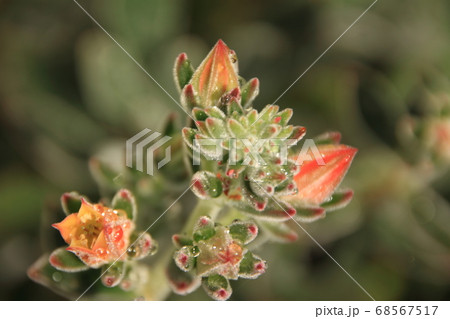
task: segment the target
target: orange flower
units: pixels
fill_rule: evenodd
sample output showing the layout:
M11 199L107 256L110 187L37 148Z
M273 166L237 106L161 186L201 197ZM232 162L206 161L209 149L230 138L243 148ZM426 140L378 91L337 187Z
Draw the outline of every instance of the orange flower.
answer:
M118 259L122 260L126 258L125 252L128 247L130 234L134 227L132 221L127 218L127 214L121 210L114 210L99 204L91 204L82 198L82 204L78 213L69 214L62 222L51 225L60 231L61 236L69 246L67 250L72 252L78 256L85 264L93 268L97 268L103 265L114 261Z
M344 145L326 144L328 145L320 145L317 147L324 162L318 161L314 158L303 159L301 155L295 159L300 166L300 172L293 178L299 190L297 194L285 197L286 200L294 204L297 203L303 206L318 206L329 199L341 182L347 172L358 149Z
M236 64L236 56L233 50L230 50L222 40L219 40L192 76L190 83L198 95L199 97L199 103L202 107L206 107L216 105L221 96L225 93L239 86Z

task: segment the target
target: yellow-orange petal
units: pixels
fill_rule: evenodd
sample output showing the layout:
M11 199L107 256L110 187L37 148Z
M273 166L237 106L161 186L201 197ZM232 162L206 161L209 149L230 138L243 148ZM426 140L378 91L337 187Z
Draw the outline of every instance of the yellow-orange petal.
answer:
M323 160L323 165L314 159L309 159L302 162L302 159L296 159L297 163L301 163L300 172L293 178L297 185L298 193L294 195L285 197L287 201L298 202L302 204L310 206L317 206L323 203L330 197L341 182L349 168L358 149L344 145L319 145L318 148Z
M91 250L96 254L99 256L104 256L107 252L108 245L107 244L104 231L102 230L100 233Z
M81 200L82 203L80 209L78 213L78 217L81 222L85 222L88 220L97 220L101 218L101 216L100 212L95 209L95 206L86 201L83 197Z
M79 227L80 223L79 219L78 218L78 213L73 213L66 217L62 222L58 223L52 224L52 227L56 228L60 233L62 237L66 243L70 244L72 240L72 236L77 227Z

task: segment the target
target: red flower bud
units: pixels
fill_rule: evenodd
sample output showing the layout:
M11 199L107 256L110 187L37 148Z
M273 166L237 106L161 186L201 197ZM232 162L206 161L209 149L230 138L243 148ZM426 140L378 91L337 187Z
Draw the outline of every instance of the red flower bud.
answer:
M234 51L230 50L222 40L219 40L194 73L191 79L190 83L197 94L199 98L198 104L199 103L201 107L206 107L216 105L223 94L239 86L238 78L236 68L236 57Z
M328 200L339 185L347 172L358 149L344 145L330 145L320 145L317 147L320 153L322 160L311 157L307 154L300 154L295 160L300 167L300 171L294 178L295 183L297 184L298 192L297 194L285 197L286 200L293 203L299 203L305 206L317 206Z

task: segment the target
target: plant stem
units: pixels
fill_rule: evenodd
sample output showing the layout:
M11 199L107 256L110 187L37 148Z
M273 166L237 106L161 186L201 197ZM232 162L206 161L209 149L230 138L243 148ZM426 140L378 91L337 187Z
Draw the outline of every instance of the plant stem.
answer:
M144 296L145 300L163 300L167 298L171 291L166 278L166 270L169 264L172 260L174 249L169 249L161 256L159 261L151 267L148 272L148 281L142 288L139 294ZM198 219L203 216L208 216L214 220L217 218L218 214L222 208L221 201L219 200L199 200L182 229L181 233L191 234Z

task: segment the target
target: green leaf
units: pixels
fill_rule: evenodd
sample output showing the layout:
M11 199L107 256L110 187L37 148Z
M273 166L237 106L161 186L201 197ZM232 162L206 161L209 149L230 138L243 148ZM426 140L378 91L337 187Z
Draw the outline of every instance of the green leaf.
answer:
M239 272L239 276L243 278L250 279L254 279L261 275L267 269L266 262L259 257L250 252L247 252L244 256L240 264Z
M69 215L73 213L77 213L79 210L81 206L81 199L84 197L82 196L76 192L70 192L68 193L64 193L61 197L60 199L63 210L66 215Z
M321 207L296 207L297 214L295 215L294 219L299 222L312 222L325 217L326 213L325 209ZM295 203L294 206L295 208Z
M197 95L194 91L193 85L189 84L183 88L180 98L182 106L187 110L190 110L194 108L199 106Z
M184 87L187 83L188 84L194 72L194 68L192 66L185 53L181 53L177 58L175 61L174 70L174 76L177 87L180 92Z
M327 212L330 211L336 210L345 207L350 202L353 197L353 193L354 194L352 190L346 190L344 191L338 191L336 192L332 195L330 200L321 204L321 207L325 209Z
M184 246L175 252L173 258L177 266L183 271L188 271L192 270L195 266L195 258L193 254L190 246Z
M137 217L137 210L136 201L134 195L129 190L125 189L120 189L115 195L112 201L112 208L117 210L121 210L125 211L129 219L135 221Z
M194 129L185 127L185 128L182 129L182 135L183 139L187 146L191 149L193 148L193 141L195 138L196 132Z
M128 257L137 260L147 257L149 255L154 255L157 251L159 246L157 241L153 239L149 233L145 232L133 232L130 239L131 246L127 250Z
M249 243L255 239L258 234L258 228L256 224L252 222L248 221L244 221L236 220L230 224L229 228L230 234L234 240L236 240L245 245Z
M227 111L229 116L232 116L235 111L237 113L235 114L241 115L244 113L243 109L241 105L235 97L231 98L227 105Z
M64 271L60 271L54 268L49 262L49 255L45 254L39 258L36 262L31 265L27 271L27 274L30 279L44 286L48 287L62 295L63 295L69 298L76 298L78 294L77 290L79 291L81 287L82 282L79 277L79 273L69 273Z
M192 190L198 197L202 199L215 198L221 195L223 190L222 185L222 181L218 178L212 173L207 171L200 171L196 172L192 178Z
M248 135L248 133L242 125L236 120L231 118L227 122L227 127L233 137L240 138L246 138Z
M202 109L197 107L194 107L192 110L192 114L195 120L200 121L204 121L208 118L208 114Z
M226 278L217 274L213 274L212 276L206 277L202 279L202 285L207 294L212 298L216 300L227 300L231 296L232 292L231 286Z
M253 109L251 109L251 111L247 113L246 117L248 121L249 126L250 125L253 125L254 123L258 118L258 114L257 110Z
M49 263L55 268L61 271L68 272L75 272L84 271L90 268L85 264L74 254L66 250L66 247L60 247L55 250L50 254L49 259Z
M225 124L223 120L216 118L210 117L205 120L205 121L208 132L211 137L219 139L223 138L227 138L228 136L225 126Z
M285 139L291 136L294 129L294 127L292 125L288 125L283 127L282 128L277 137L277 138L284 139Z
M123 262L118 261L114 263L106 265L103 266L101 272L102 273L101 280L103 284L107 287L114 287L120 284L125 275L125 269L126 271L125 263Z
M185 272L179 269L174 262L170 262L166 272L169 284L173 291L177 294L182 295L186 295L197 289L201 283L201 277L195 276L190 272Z
M207 216L203 216L198 219L198 220L195 226L194 225L193 235L193 239L197 242L201 240L206 240L214 236L216 232L214 222Z
M226 117L226 116L218 107L214 106L206 108L205 109L205 113L210 117L211 117L224 120Z
M256 78L252 78L254 79L250 79L247 83L245 83L241 89L241 102L243 107L245 108L251 106L252 103L259 93L259 80Z
M275 125L276 124L278 124L284 127L285 126L287 125L293 114L293 110L289 108L287 108L277 114L274 118Z

